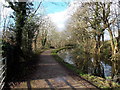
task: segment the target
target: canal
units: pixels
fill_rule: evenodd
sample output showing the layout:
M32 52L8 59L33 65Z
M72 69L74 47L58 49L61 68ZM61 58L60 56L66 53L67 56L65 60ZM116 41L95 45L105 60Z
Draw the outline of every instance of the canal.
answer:
M76 53L79 53L79 55L75 53L76 51L73 49L65 49L63 50L62 50L58 53L59 57L60 57L66 62L75 66L80 69L83 73L90 74L98 76L103 77L103 78L110 77L112 72L111 73L112 67L112 65L109 59L105 59L104 57L101 57L100 60L96 60L94 56L87 54L82 54L79 52Z

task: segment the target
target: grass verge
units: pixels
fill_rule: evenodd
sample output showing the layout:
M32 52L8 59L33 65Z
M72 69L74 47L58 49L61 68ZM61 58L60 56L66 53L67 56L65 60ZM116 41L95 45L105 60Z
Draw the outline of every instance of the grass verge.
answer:
M92 83L96 86L100 88L104 88L108 90L111 88L115 90L119 90L120 88L120 84L114 82L109 80L107 80L103 78L96 76L91 75L89 74L85 74L76 67L72 65L65 62L63 62L65 61L56 54L61 50L65 49L67 48L59 48L61 49L56 49L51 52L51 54L55 59L56 60L61 63L69 69L73 71L80 76L84 78Z

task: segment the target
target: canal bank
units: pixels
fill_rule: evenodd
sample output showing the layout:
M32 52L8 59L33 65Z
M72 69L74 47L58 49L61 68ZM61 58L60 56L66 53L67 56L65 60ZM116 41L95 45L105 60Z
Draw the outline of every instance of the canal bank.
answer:
M120 88L120 85L119 84L114 82L109 79L107 79L100 77L89 74L86 74L84 73L80 70L74 65L68 63L64 61L64 59L58 56L58 52L64 49L67 49L65 48L59 48L61 49L57 49L53 50L51 54L53 55L56 60L63 64L68 68L72 70L72 71L76 73L80 76L84 78L92 83L97 86L101 88L115 88L115 90L118 88Z

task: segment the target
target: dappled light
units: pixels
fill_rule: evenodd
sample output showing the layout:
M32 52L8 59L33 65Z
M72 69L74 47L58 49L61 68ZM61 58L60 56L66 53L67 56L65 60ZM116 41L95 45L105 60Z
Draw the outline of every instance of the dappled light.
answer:
M93 89L116 89L120 88L120 27L120 4L119 0L104 0L100 1L94 0L55 0L38 0L33 1L29 0L2 0L0 3L0 65L0 90L5 89L58 89Z

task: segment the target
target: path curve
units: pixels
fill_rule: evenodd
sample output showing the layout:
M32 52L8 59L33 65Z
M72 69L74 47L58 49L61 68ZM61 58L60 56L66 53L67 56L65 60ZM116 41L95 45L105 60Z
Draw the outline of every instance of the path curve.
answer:
M30 75L31 79L26 81L27 82L23 82L13 88L29 88L27 89L36 88L42 88L55 89L70 88L75 90L78 89L84 89L82 88L92 89L92 88L96 90L95 87L96 89L96 87L80 77L76 75L72 72L66 68L54 59L52 55L51 54L51 50L46 50L48 51L44 51L39 57L39 61L36 65L35 67L37 67L34 73L34 76L32 73L31 77Z

